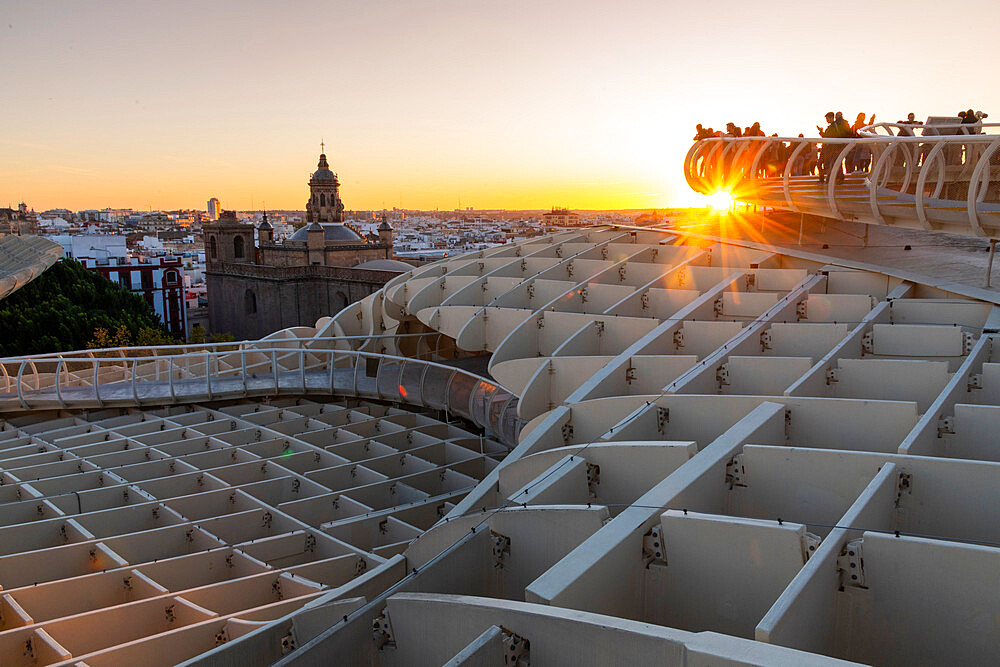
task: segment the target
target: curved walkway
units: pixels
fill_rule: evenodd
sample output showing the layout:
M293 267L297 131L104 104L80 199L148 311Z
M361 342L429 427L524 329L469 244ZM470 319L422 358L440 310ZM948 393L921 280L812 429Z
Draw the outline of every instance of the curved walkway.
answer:
M725 189L737 200L768 207L848 221L994 238L1000 235L1000 134L943 134L959 129L944 125L929 131L941 133L933 136L885 136L866 131L862 138L838 139L786 137L717 137L694 142L685 159L685 176L694 191L709 195ZM821 156L823 150L829 155L833 174L856 169L840 179L833 178L821 183L808 166ZM992 132L996 123L982 126Z

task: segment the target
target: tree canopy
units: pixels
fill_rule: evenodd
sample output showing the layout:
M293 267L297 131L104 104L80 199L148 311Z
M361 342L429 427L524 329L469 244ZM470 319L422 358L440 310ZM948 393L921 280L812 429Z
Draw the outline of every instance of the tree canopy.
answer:
M163 341L171 340L157 315L143 298L95 272L89 271L75 260L65 259L58 262L37 278L0 302L0 356L13 356L83 349L95 338L95 331L118 332L123 326L131 341L136 341L145 328L163 335ZM142 337L149 338L151 332L145 331Z

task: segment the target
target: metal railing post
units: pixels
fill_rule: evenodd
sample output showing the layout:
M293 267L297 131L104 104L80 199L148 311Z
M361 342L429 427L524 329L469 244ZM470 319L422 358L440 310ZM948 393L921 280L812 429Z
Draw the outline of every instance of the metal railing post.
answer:
M358 392L358 379L357 375L362 361L362 358L359 353L354 360L354 371L352 375L353 379L353 384L352 391L353 395L357 396Z
M211 352L206 351L205 369L206 385L207 395L209 400L213 398L211 383Z
M174 380L173 382L174 371L173 367L174 361L174 357L170 356L168 359L168 383L171 401L176 403L176 397L174 387Z
M61 407L65 409L67 406L62 397L61 387L60 382L61 372L64 365L64 361L61 357L57 365L55 381L57 397L57 399Z
M399 361L399 371L397 375L396 388L397 394L400 399L405 399L403 384L403 374L405 367L406 361Z
M421 374L419 382L418 389L420 396L420 402L424 404L425 389L424 391L425 383L425 379L430 366L425 364Z
M333 394L335 389L335 378L336 356L336 352L335 348L332 348L327 351L330 357L328 362L329 368L329 386L330 394Z
M967 206L970 225L978 235L984 235L978 212L978 204L981 200L979 193L981 189L984 195L989 185L989 169L991 157L1000 145L1000 139L996 139L989 144L978 161L970 178L967 194ZM985 169L986 187L981 186L980 180L984 175Z
M459 371L455 370L450 375L445 387L444 396L445 409L446 417L446 421L450 421L451 393L451 386L456 375Z
M272 372L274 388L274 392L276 395L279 391L279 379L278 375L277 354L277 350L272 347L271 356L272 368Z
M23 396L22 379L24 369L27 362L22 361L17 376L17 390L19 402L23 409L28 410L29 407Z
M988 262L986 272L986 286L987 288L991 287L991 275L993 263L994 262L997 239L989 239L990 244Z
M137 405L140 402L138 397L136 383L136 370L138 363L137 358L133 363L131 375L131 385L133 397Z
M305 349L300 346L299 357L300 368L301 384L302 393L306 393L306 374L305 353Z
M94 385L95 397L97 401L99 407L103 407L104 403L100 396L100 383L98 382L99 374L99 370L101 359L99 358L94 358L95 365L94 366Z

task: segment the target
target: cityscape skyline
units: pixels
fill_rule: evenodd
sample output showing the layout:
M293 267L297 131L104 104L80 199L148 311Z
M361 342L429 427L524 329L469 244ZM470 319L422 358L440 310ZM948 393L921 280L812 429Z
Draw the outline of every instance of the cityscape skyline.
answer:
M717 128L729 121L791 136L812 129L827 109L877 114L880 120L948 114L971 106L989 111L1000 107L1000 93L990 89L970 100L967 91L980 89L978 69L957 67L955 61L991 63L990 28L1000 17L1000 7L977 7L981 20L971 23L959 15L927 14L937 6L926 0L900 7L881 1L868 6L868 16L892 15L894 30L886 33L878 19L854 21L849 45L838 22L818 20L823 7L803 2L750 5L724 0L706 5L673 7L663 3L517 2L500 7L480 2L386 2L377 7L301 2L280 5L87 3L13 2L0 7L0 61L17 64L5 72L6 90L16 98L0 109L5 135L0 141L0 201L27 201L35 208L198 208L212 195L234 208L302 209L301 180L312 168L324 139L332 168L341 175L347 209L450 209L472 204L480 208L543 209L554 205L582 209L648 208L699 204L702 197L688 191L679 165L698 121ZM919 74L934 85L912 86L906 56L914 39L924 45ZM783 84L759 85L764 71ZM830 44L833 51L808 48L808 43Z

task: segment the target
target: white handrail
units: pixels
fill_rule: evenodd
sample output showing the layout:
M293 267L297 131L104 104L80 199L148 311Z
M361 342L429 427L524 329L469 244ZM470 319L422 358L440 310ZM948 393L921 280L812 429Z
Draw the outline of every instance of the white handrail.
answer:
M685 155L685 178L694 190L707 194L726 189L735 200L757 205L865 223L907 227L981 237L1000 237L1000 199L992 186L1000 177L1000 168L990 162L1000 146L998 134L937 134L926 136L905 136L864 134L860 137L838 138L806 137L712 137L695 142ZM820 170L830 172L824 188L811 173L801 173L803 152L822 146ZM768 160L768 169L760 169L769 150L781 155L777 173ZM849 184L845 189L837 177L845 163L852 167ZM933 130L947 130L950 125L932 125ZM863 193L858 191L861 178L866 177ZM967 215L960 219L953 213L964 209ZM983 124L987 128L1000 127L1000 123Z

